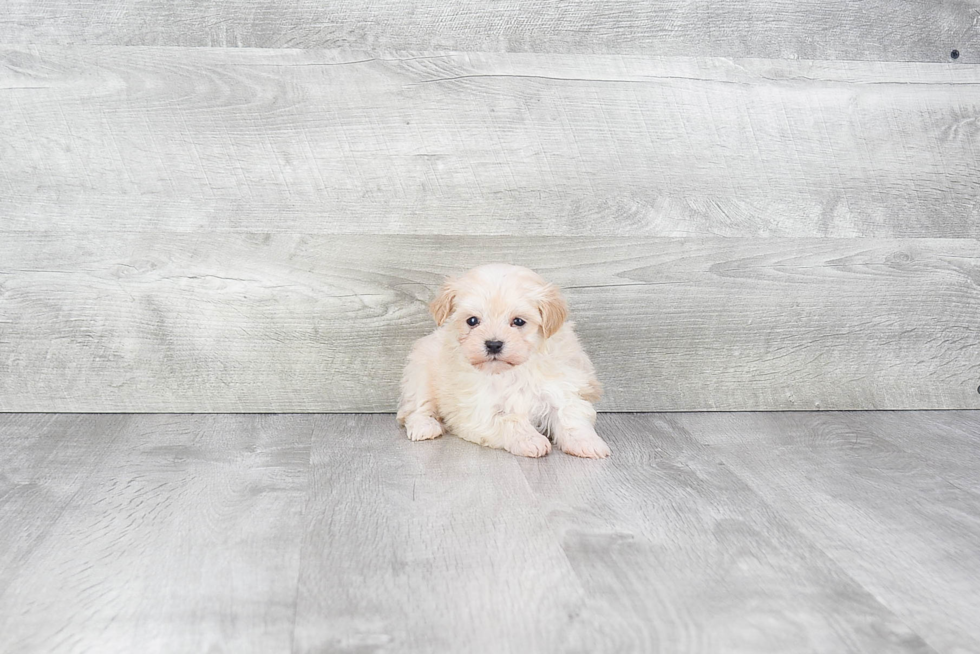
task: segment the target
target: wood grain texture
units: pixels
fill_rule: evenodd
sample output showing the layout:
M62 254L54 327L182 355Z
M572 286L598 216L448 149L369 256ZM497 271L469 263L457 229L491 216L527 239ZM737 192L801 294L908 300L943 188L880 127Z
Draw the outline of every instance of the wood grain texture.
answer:
M2 598L9 596L10 588L39 546L43 545L57 525L63 513L74 501L93 473L104 465L121 433L132 427L134 420L126 416L106 416L82 418L76 415L53 414L35 415L0 414L0 603L9 608ZM2 613L0 620L6 628L19 611L14 614ZM10 644L0 636L5 652ZM80 432L89 438L75 438ZM4 627L0 633L9 631Z
M576 643L576 635L587 628L589 617L579 615L583 593L555 537L550 531L514 457L453 438L419 447L406 439L390 415L323 417L314 441L311 462L312 474L296 612L295 652L558 652L560 643Z
M0 52L0 232L148 230L400 234L604 235L771 237L980 237L980 149L980 67L951 64L781 61L591 55L390 53L228 49L6 46Z
M980 417L980 413L971 411L947 411L940 414L932 412L899 412L856 414L848 416L848 428L856 431L862 429L873 432L877 436L927 461L942 471L943 478L952 484L980 495Z
M3 564L0 585L0 652L290 652L301 535L299 521L303 507L313 421L312 417L200 416L0 416L0 554Z
M231 0L200 2L189 0L140 2L113 0L95 5L52 0L6 0L0 23L0 43L254 47L439 49L463 51L593 53L636 53L668 55L832 59L945 61L954 47L962 51L961 62L980 62L980 38L976 29L980 7L976 0L917 0L898 2L867 0L858 5L844 0L822 0L814 2L751 0L729 3L671 0L574 0L555 4L516 0L490 3L468 0L447 4L417 0L387 0L316 2L308 0L286 3Z
M894 612L939 652L968 652L980 650L980 630L977 626L976 611L980 598L980 496L945 480L946 468L929 462L929 445L934 428L904 427L909 437L917 432L921 443L909 452L876 435L883 426L851 414L822 414L688 414L676 416L674 423L711 447L718 457L798 530ZM980 427L980 414L974 412L969 419L975 431ZM942 414L935 414L930 423L943 424Z
M653 652L933 652L921 638L797 531L719 460L711 449L700 445L666 415L602 415L597 428L615 452L610 459L596 466L561 454L540 461L520 460L521 467L588 598L583 614L594 613L593 621L605 625L605 632L580 651Z
M444 277L492 260L527 264L565 289L577 328L607 390L600 410L732 410L980 407L980 353L975 324L980 308L980 242L966 239L633 239L346 236L263 234L72 234L9 234L0 245L0 411L391 411L395 405L398 381L411 342L435 327L425 307Z
M390 415L301 416L0 414L0 651L26 653L108 652L553 652L703 654L737 652L903 652L952 654L977 650L978 496L956 485L932 462L929 444L964 431L980 434L980 411L962 412L600 415L597 427L614 449L613 457L596 463L555 452L540 460L524 460L451 437L411 444ZM902 438L923 443L913 450L893 444Z

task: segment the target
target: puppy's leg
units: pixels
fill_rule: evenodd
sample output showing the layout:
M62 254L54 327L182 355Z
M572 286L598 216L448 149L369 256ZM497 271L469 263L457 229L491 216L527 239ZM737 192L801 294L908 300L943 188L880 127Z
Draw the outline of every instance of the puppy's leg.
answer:
M514 454L529 457L541 457L551 452L551 442L534 427L526 416L506 416L498 420L498 432L497 436L501 439L503 448Z
M596 413L591 403L579 398L562 407L555 412L551 424L551 432L556 444L563 452L576 456L588 458L607 458L611 453L609 446L599 437L594 428Z
M454 427L453 432L465 440L493 448L504 449L514 454L529 457L542 457L551 451L551 444L547 437L538 432L526 416L514 415L498 415L489 420L465 426Z
M418 411L407 416L402 423L405 427L409 439L415 441L428 440L436 438L443 434L443 425L433 416Z
M404 425L409 439L415 441L434 439L443 434L443 424L439 421L437 408L433 395L429 367L434 343L430 342L431 336L418 340L411 353L402 380L402 389L397 416L398 423Z

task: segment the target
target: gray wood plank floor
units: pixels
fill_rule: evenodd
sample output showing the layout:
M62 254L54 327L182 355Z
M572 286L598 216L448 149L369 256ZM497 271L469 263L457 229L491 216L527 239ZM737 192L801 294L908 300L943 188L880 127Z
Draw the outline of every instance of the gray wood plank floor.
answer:
M602 414L598 426L615 451L606 462L583 461L557 453L540 460L521 459L447 437L428 443L408 443L389 415L126 415L0 414L0 652L894 652L980 652L976 607L980 604L980 411L941 412Z

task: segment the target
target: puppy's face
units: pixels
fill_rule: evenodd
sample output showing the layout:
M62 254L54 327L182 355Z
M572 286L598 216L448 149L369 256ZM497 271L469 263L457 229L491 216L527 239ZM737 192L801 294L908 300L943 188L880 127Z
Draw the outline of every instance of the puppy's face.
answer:
M527 268L503 264L492 264L476 268L457 279L447 281L430 307L438 325L446 325L452 330L467 361L479 370L493 374L523 364L540 345L561 327L567 315L567 306L558 289Z

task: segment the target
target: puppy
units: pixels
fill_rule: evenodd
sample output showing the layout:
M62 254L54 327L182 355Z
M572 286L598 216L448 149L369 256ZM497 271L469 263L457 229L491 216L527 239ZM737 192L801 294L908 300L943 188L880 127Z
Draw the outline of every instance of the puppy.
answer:
M397 419L406 429L409 439L416 441L437 438L447 430L466 440L523 456L540 457L550 452L552 440L564 452L581 457L604 458L611 450L594 429L596 413L591 403L598 400L602 391L591 363L566 319L568 307L558 288L527 268L504 264L491 264L474 268L459 278L447 280L429 307L439 328L415 342L405 370Z

